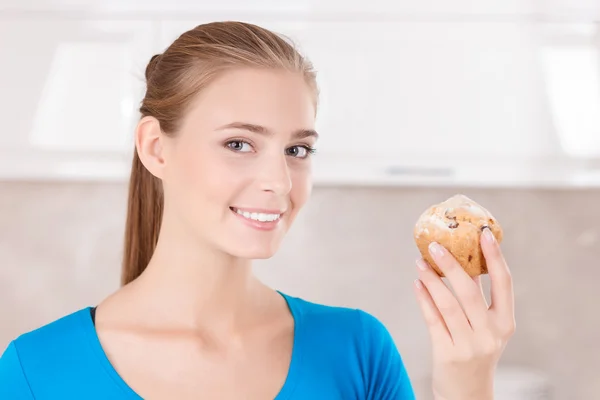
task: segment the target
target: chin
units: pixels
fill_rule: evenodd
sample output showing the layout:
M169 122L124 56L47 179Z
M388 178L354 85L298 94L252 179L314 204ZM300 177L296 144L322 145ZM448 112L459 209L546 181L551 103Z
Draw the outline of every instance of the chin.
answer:
M281 241L281 237L272 237L268 238L264 237L260 238L254 237L250 237L247 235L240 237L236 235L234 237L230 237L229 240L216 244L223 252L237 258L260 260L267 259L273 257L280 247Z
M274 247L274 246L257 246L252 248L244 249L237 248L233 255L237 257L249 259L268 259L274 256L278 250L279 246Z
M275 252L265 252L261 253L254 254L248 255L247 254L244 258L256 260L264 260L272 258L275 254Z

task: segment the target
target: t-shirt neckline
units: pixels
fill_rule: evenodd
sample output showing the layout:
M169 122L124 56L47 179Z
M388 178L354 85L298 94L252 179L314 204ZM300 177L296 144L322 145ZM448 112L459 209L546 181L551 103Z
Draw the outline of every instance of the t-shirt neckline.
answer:
M294 321L294 334L291 360L286 379L282 387L274 400L286 400L290 399L299 382L301 375L302 356L304 352L302 348L304 346L302 313L296 303L296 298L287 295L280 291L276 291L283 297L286 302ZM91 313L94 307L86 307L81 314L81 322L87 341L91 348L96 358L113 383L131 400L139 400L143 398L132 389L117 372L108 358L100 342Z

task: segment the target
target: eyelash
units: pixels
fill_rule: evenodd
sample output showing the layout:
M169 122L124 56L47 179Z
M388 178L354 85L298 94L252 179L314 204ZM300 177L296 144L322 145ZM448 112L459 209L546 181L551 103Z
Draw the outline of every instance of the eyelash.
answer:
M295 157L293 158L305 159L312 155L316 153L316 149L314 147L307 145L296 145L291 147L299 147L303 148L307 151L307 155L304 157ZM245 140L237 139L233 139L235 140L230 140L225 143L225 147L230 150L235 152L239 152L229 147L232 143L242 143L247 144L251 146L254 146L249 141Z

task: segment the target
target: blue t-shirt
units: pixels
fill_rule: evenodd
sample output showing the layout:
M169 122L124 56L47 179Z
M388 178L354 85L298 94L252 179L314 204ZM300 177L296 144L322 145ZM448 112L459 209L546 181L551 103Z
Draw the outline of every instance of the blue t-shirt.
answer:
M316 304L281 293L287 302L295 322L292 356L287 378L276 400L318 400L353 399L386 400L415 400L414 393L400 355L389 332L377 318L361 310ZM27 399L46 400L94 399L133 400L141 399L117 373L110 363L100 344L88 306L12 341L0 359L0 399L13 400Z

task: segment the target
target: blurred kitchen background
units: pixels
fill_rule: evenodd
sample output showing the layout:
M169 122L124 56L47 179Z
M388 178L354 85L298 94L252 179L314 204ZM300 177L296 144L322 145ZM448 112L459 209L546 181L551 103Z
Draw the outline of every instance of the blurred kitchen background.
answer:
M317 127L322 136L315 159L314 195L275 258L257 263L256 272L278 289L318 302L362 308L376 315L389 327L403 356L420 400L430 399L430 341L412 292L417 252L411 233L415 221L425 208L460 192L483 204L499 219L505 230L504 252L513 270L517 310L517 332L502 358L497 380L498 400L545 399L600 399L600 29L600 1L596 0L295 0L291 1L193 0L0 0L0 353L17 335L85 306L95 304L118 287L129 167L138 105L144 90L144 68L152 55L163 51L179 34L203 22L234 19L257 23L292 38L317 67L322 94Z

